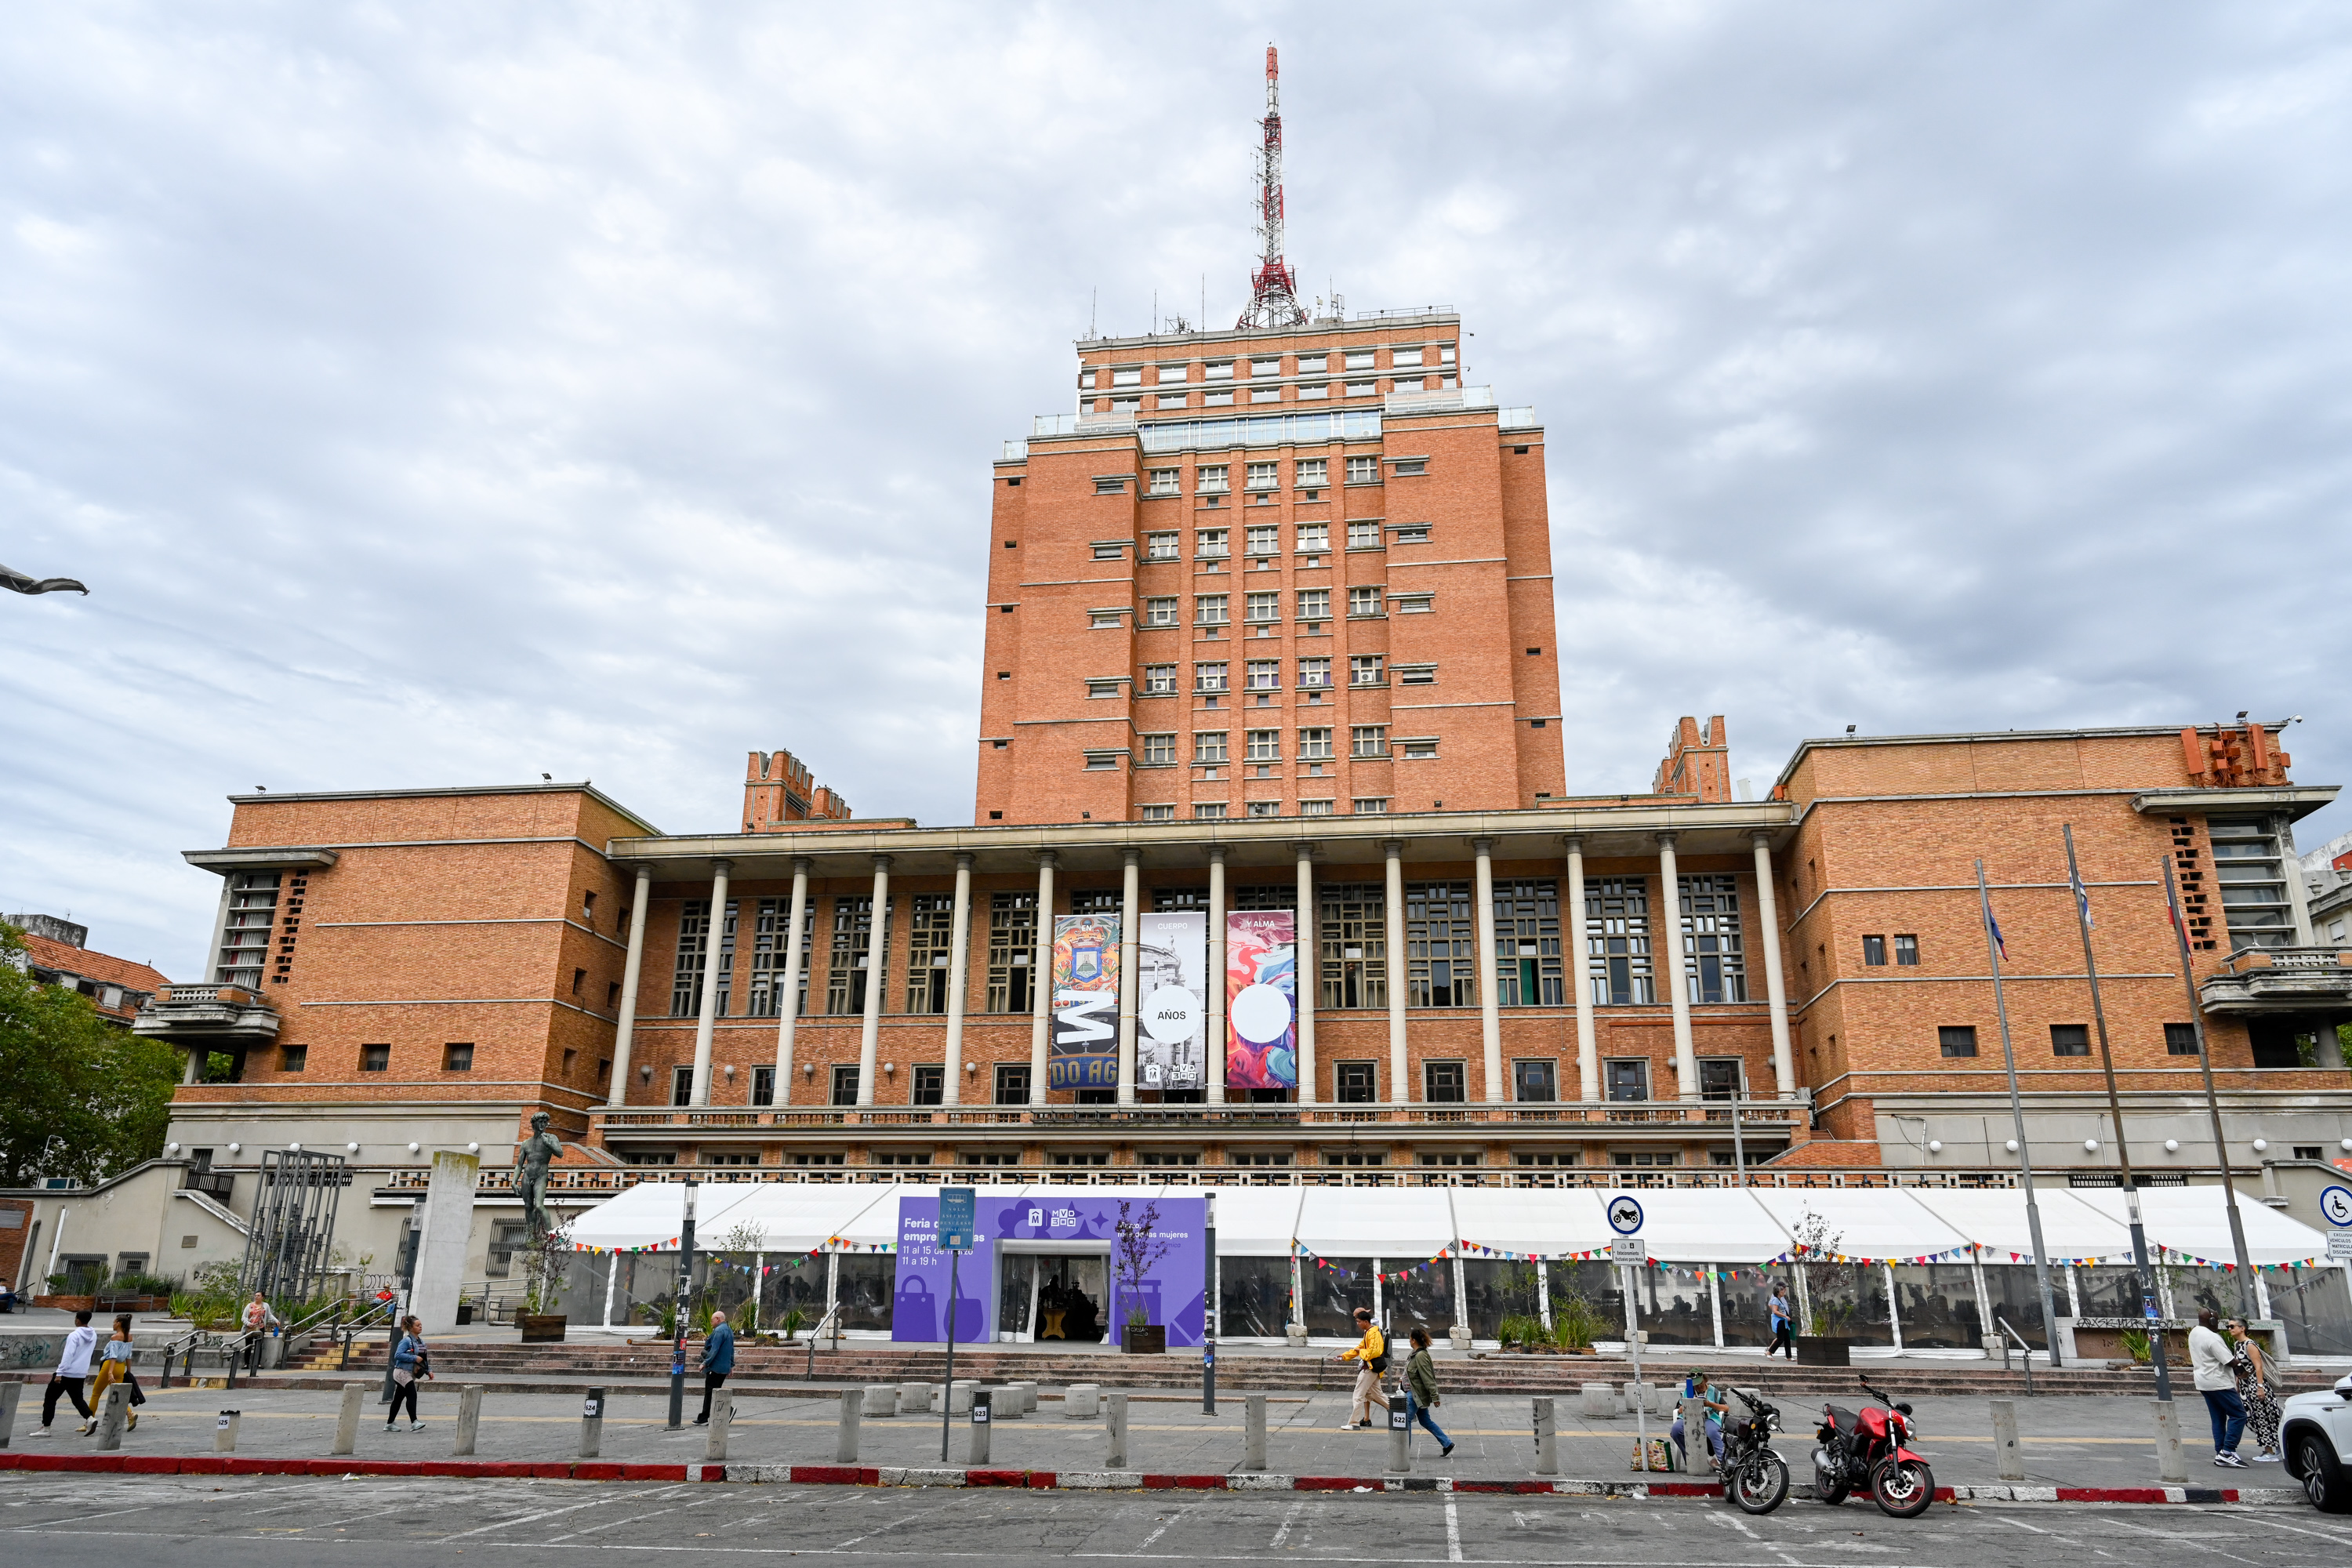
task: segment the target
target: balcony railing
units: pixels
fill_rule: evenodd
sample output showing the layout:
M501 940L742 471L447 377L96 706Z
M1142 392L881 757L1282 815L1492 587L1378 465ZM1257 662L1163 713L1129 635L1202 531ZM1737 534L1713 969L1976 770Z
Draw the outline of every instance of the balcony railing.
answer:
M281 1023L277 1010L260 994L241 985L225 984L173 983L142 1006L132 1022L135 1035L181 1045L255 1045L276 1039Z
M716 1131L828 1128L915 1129L1024 1125L1081 1132L1139 1129L1179 1129L1212 1131L1363 1125L1526 1127L1559 1131L1586 1126L1612 1134L1634 1127L1686 1131L1713 1139L1731 1132L1734 1103L1727 1100L1642 1101L1390 1102L1180 1104L911 1107L691 1108L593 1110L592 1117L610 1132L649 1129ZM1737 1107L1741 1128L1768 1136L1806 1122L1811 1109L1804 1100L1742 1100Z
M1383 406L1386 412L1392 415L1493 408L1497 405L1492 385L1464 387L1437 391L1396 392L1385 396Z
M2244 948L2232 952L2200 987L2206 1010L2223 1016L2338 1009L2352 1005L2352 947L2334 944L2305 947Z

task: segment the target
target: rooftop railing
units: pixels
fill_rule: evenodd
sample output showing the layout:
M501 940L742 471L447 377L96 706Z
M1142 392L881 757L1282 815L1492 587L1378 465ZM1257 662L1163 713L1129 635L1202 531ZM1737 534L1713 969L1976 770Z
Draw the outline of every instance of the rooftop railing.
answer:
M591 1117L608 1130L660 1128L728 1131L766 1128L956 1128L1024 1125L1077 1131L1171 1127L1208 1131L1349 1126L1368 1123L1414 1126L1542 1127L1549 1131L1585 1125L1615 1132L1630 1128L1685 1129L1717 1138L1732 1129L1734 1101L1710 1100L1448 1102L1349 1101L1302 1105L1295 1103L1142 1103L1131 1105L1029 1105L625 1109L592 1110ZM1748 1099L1737 1102L1739 1123L1762 1134L1783 1131L1809 1118L1810 1107L1805 1100Z

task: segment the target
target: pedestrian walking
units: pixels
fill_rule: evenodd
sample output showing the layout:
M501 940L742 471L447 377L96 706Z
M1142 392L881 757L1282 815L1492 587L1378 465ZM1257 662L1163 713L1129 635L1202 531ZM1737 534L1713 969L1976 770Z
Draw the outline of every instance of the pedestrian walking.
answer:
M423 1426L418 1409L418 1383L432 1376L427 1348L422 1337L420 1319L412 1315L403 1319L403 1337L393 1353L394 1397L385 1426L386 1433L394 1430L404 1403L409 1415L409 1431L422 1431Z
M97 1342L97 1331L89 1326L93 1312L82 1309L74 1314L75 1326L65 1337L60 1361L45 1391L41 1423L33 1436L43 1437L52 1436L51 1426L60 1396L68 1397L85 1422L82 1431L89 1432L91 1412L83 1392Z
M1353 1400L1348 1430L1366 1430L1372 1425L1371 1404L1381 1391L1381 1376L1389 1367L1386 1341L1380 1329L1373 1323L1370 1310L1359 1308L1352 1316L1362 1335L1356 1346L1340 1353L1339 1360L1357 1360L1360 1368L1353 1390Z
M1440 1458L1449 1457L1455 1445L1431 1415L1431 1410L1441 1403L1431 1350L1431 1339L1426 1328L1417 1326L1411 1331L1410 1342L1413 1348L1405 1369L1409 1423L1415 1420L1442 1443Z
M257 1372L261 1369L263 1359L263 1341L268 1332L281 1324L281 1321L265 1299L263 1292L257 1290L243 1310L243 1322L247 1334L247 1358L250 1368Z
M734 1334L724 1311L713 1311L710 1330L707 1334L698 1364L704 1375L703 1404L694 1425L708 1426L714 1394L724 1384L734 1363Z
M2209 1307L2198 1312L2198 1326L2190 1331L2187 1340L2194 1383L2208 1407L2215 1444L2214 1465L2223 1468L2244 1468L2247 1462L2236 1450L2247 1422L2247 1411L2238 1391L2235 1363L2229 1341L2217 1331L2218 1313Z
M1790 1360L1796 1358L1793 1342L1793 1307L1788 1298L1786 1281L1776 1281L1772 1287L1768 1305L1772 1338L1766 1353L1768 1358L1785 1348Z
M1702 1369L1693 1368L1686 1375L1686 1384L1691 1394L1700 1398L1705 1415L1706 1434L1711 1462L1719 1467L1723 1453L1723 1420L1727 1408L1727 1399L1711 1390L1709 1375ZM1687 1468L1687 1447L1683 1414L1678 1406L1669 1432L1669 1439L1684 1450Z
M106 1392L118 1382L128 1386L131 1405L126 1425L134 1430L138 1420L137 1407L146 1402L133 1372L134 1347L131 1315L125 1312L115 1319L111 1337L99 1349L96 1375L90 1385L88 1399L93 1413L102 1409ZM95 1430L97 1418L94 1413L84 1431Z
M2260 1449L2253 1463L2280 1463L2279 1439L2282 1412L2278 1398L2279 1385L2269 1359L2249 1331L2248 1324L2242 1319L2228 1323L2238 1393L2246 1411L2246 1424Z

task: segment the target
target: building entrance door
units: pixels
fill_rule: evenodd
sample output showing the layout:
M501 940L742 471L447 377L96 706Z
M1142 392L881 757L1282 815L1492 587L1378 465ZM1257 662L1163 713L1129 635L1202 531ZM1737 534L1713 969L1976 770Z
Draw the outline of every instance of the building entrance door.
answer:
M1107 1327L1108 1258L1100 1254L1035 1254L1006 1252L1000 1255L999 1338L1020 1342L1101 1342Z

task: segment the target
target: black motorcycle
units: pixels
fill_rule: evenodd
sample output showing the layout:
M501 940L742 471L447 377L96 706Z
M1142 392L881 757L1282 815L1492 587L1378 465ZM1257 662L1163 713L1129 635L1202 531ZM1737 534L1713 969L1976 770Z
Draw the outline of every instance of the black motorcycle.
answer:
M1748 1415L1736 1421L1726 1418L1723 1433L1722 1479L1726 1492L1743 1510L1754 1514L1769 1514L1785 1500L1790 1488L1790 1473L1786 1464L1771 1447L1771 1434L1779 1425L1779 1411L1748 1391L1734 1387L1729 1391L1748 1407Z
M1911 1435L1911 1405L1895 1403L1863 1381L1864 1391L1876 1398L1884 1408L1853 1411L1826 1405L1813 1455L1815 1496L1825 1504L1838 1505L1853 1491L1867 1489L1883 1512L1892 1518L1913 1518L1926 1511L1934 1499L1934 1479L1927 1463L1906 1446Z

